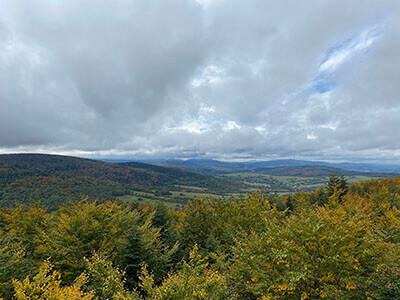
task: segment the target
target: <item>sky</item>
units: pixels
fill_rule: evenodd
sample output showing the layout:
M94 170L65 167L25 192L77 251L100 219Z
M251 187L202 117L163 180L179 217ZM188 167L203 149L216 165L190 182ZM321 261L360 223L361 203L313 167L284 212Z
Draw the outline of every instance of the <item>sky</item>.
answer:
M96 157L256 159L296 158L315 160L383 161L398 162L400 158L400 1L336 0L327 1L203 0L51 0L0 0L0 153L34 152Z

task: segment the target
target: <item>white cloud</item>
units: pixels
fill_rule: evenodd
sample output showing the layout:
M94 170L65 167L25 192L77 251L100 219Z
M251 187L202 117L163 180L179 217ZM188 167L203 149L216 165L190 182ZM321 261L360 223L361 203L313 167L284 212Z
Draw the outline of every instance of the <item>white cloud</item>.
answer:
M236 129L241 129L241 126L239 125L234 121L229 121L223 126L223 130L226 131L228 131Z
M193 79L191 83L193 87L198 87L216 84L222 82L223 78L224 72L223 68L215 65L206 65L208 66L204 67L201 74Z
M319 137L315 136L312 132L312 134L308 134L307 137L307 139L311 140L315 140Z
M338 126L338 123L333 123L332 122L325 124L321 125L321 128L326 128L332 130L336 130Z
M329 53L325 59L321 64L319 68L319 72L332 72L342 64L351 58L352 54L353 55L359 54L371 47L373 43L377 40L382 33L384 26L374 25L361 32L361 33L347 41L343 42L337 46Z

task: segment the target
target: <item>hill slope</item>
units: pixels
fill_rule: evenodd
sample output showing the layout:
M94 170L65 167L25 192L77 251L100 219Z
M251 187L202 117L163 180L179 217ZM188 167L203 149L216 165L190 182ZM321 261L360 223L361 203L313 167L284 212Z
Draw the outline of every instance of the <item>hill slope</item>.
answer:
M8 155L0 155L0 206L13 206L18 203L28 202L32 200L40 200L49 208L57 207L68 199L76 200L87 194L88 198L110 200L128 194L135 190L171 189L176 185L188 185L201 187L214 191L229 188L235 190L241 185L231 179L222 179L211 176L203 175L176 168L155 166L141 163L128 163L116 164L74 157L42 154L12 154Z

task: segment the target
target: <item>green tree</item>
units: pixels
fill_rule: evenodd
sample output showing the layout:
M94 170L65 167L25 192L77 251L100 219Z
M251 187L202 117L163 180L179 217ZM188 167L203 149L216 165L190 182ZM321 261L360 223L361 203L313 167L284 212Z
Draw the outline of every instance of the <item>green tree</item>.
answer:
M371 231L371 220L369 210L364 203L355 199L344 206L337 203L332 207L318 207L306 206L298 208L284 221L280 222L271 218L265 219L265 231L241 235L233 249L232 263L227 274L243 298L255 298L264 296L274 299L316 299L324 297L331 299L365 299L367 296L365 288L366 283L379 265L385 263L385 254L389 248Z
M84 290L93 291L95 295L100 299L131 300L140 299L139 295L135 291L131 292L126 289L125 284L125 273L117 268L113 267L112 263L104 257L96 253L89 259L85 259L86 266L85 267L85 271L87 275L87 279Z
M333 174L329 178L329 180L327 186L327 193L328 197L333 196L331 195L337 194L337 198L340 202L343 198L345 194L346 195L348 191L348 185L346 177L344 175L338 176Z
M143 273L141 277L143 290L148 294L147 299L162 300L174 300L195 299L200 300L213 299L217 300L236 299L235 295L229 287L224 276L217 271L210 269L207 257L202 258L196 245L191 252L189 262L184 262L182 268L174 274L170 274L162 283L160 286L155 286L153 276L149 274L146 268L143 268Z
M91 256L94 251L108 256L112 261L116 262L128 244L126 237L126 228L137 226L141 219L140 214L117 202L107 202L100 204L93 202L82 201L77 203L71 203L59 209L52 217L52 225L45 238L45 246L40 249L44 256L51 257L58 270L61 272L64 281L69 284L83 271L85 264L82 258Z
M4 210L0 212L1 227L0 228L0 297L10 298L13 292L12 279L22 280L31 273L38 270L42 257L38 250L43 244L43 239L44 233L48 228L48 222L49 218L44 208L38 203L34 203L33 206L29 206L21 205L13 209Z

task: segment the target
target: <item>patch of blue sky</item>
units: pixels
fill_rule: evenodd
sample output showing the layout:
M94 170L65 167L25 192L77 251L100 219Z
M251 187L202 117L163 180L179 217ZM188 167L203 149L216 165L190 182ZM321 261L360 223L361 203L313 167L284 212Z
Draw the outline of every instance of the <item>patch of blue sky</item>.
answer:
M336 88L337 85L335 81L321 81L316 83L315 83L313 87L313 91L317 92L321 94L323 94L331 91Z
M318 71L317 74L312 81L308 90L309 93L318 93L323 94L331 91L338 85L335 81L335 72L337 68L341 66L344 62L348 62L354 59L355 56L360 57L364 57L368 52L375 41L382 35L384 27L384 23L380 22L369 26L359 34L356 34L332 47L327 51L318 67Z

